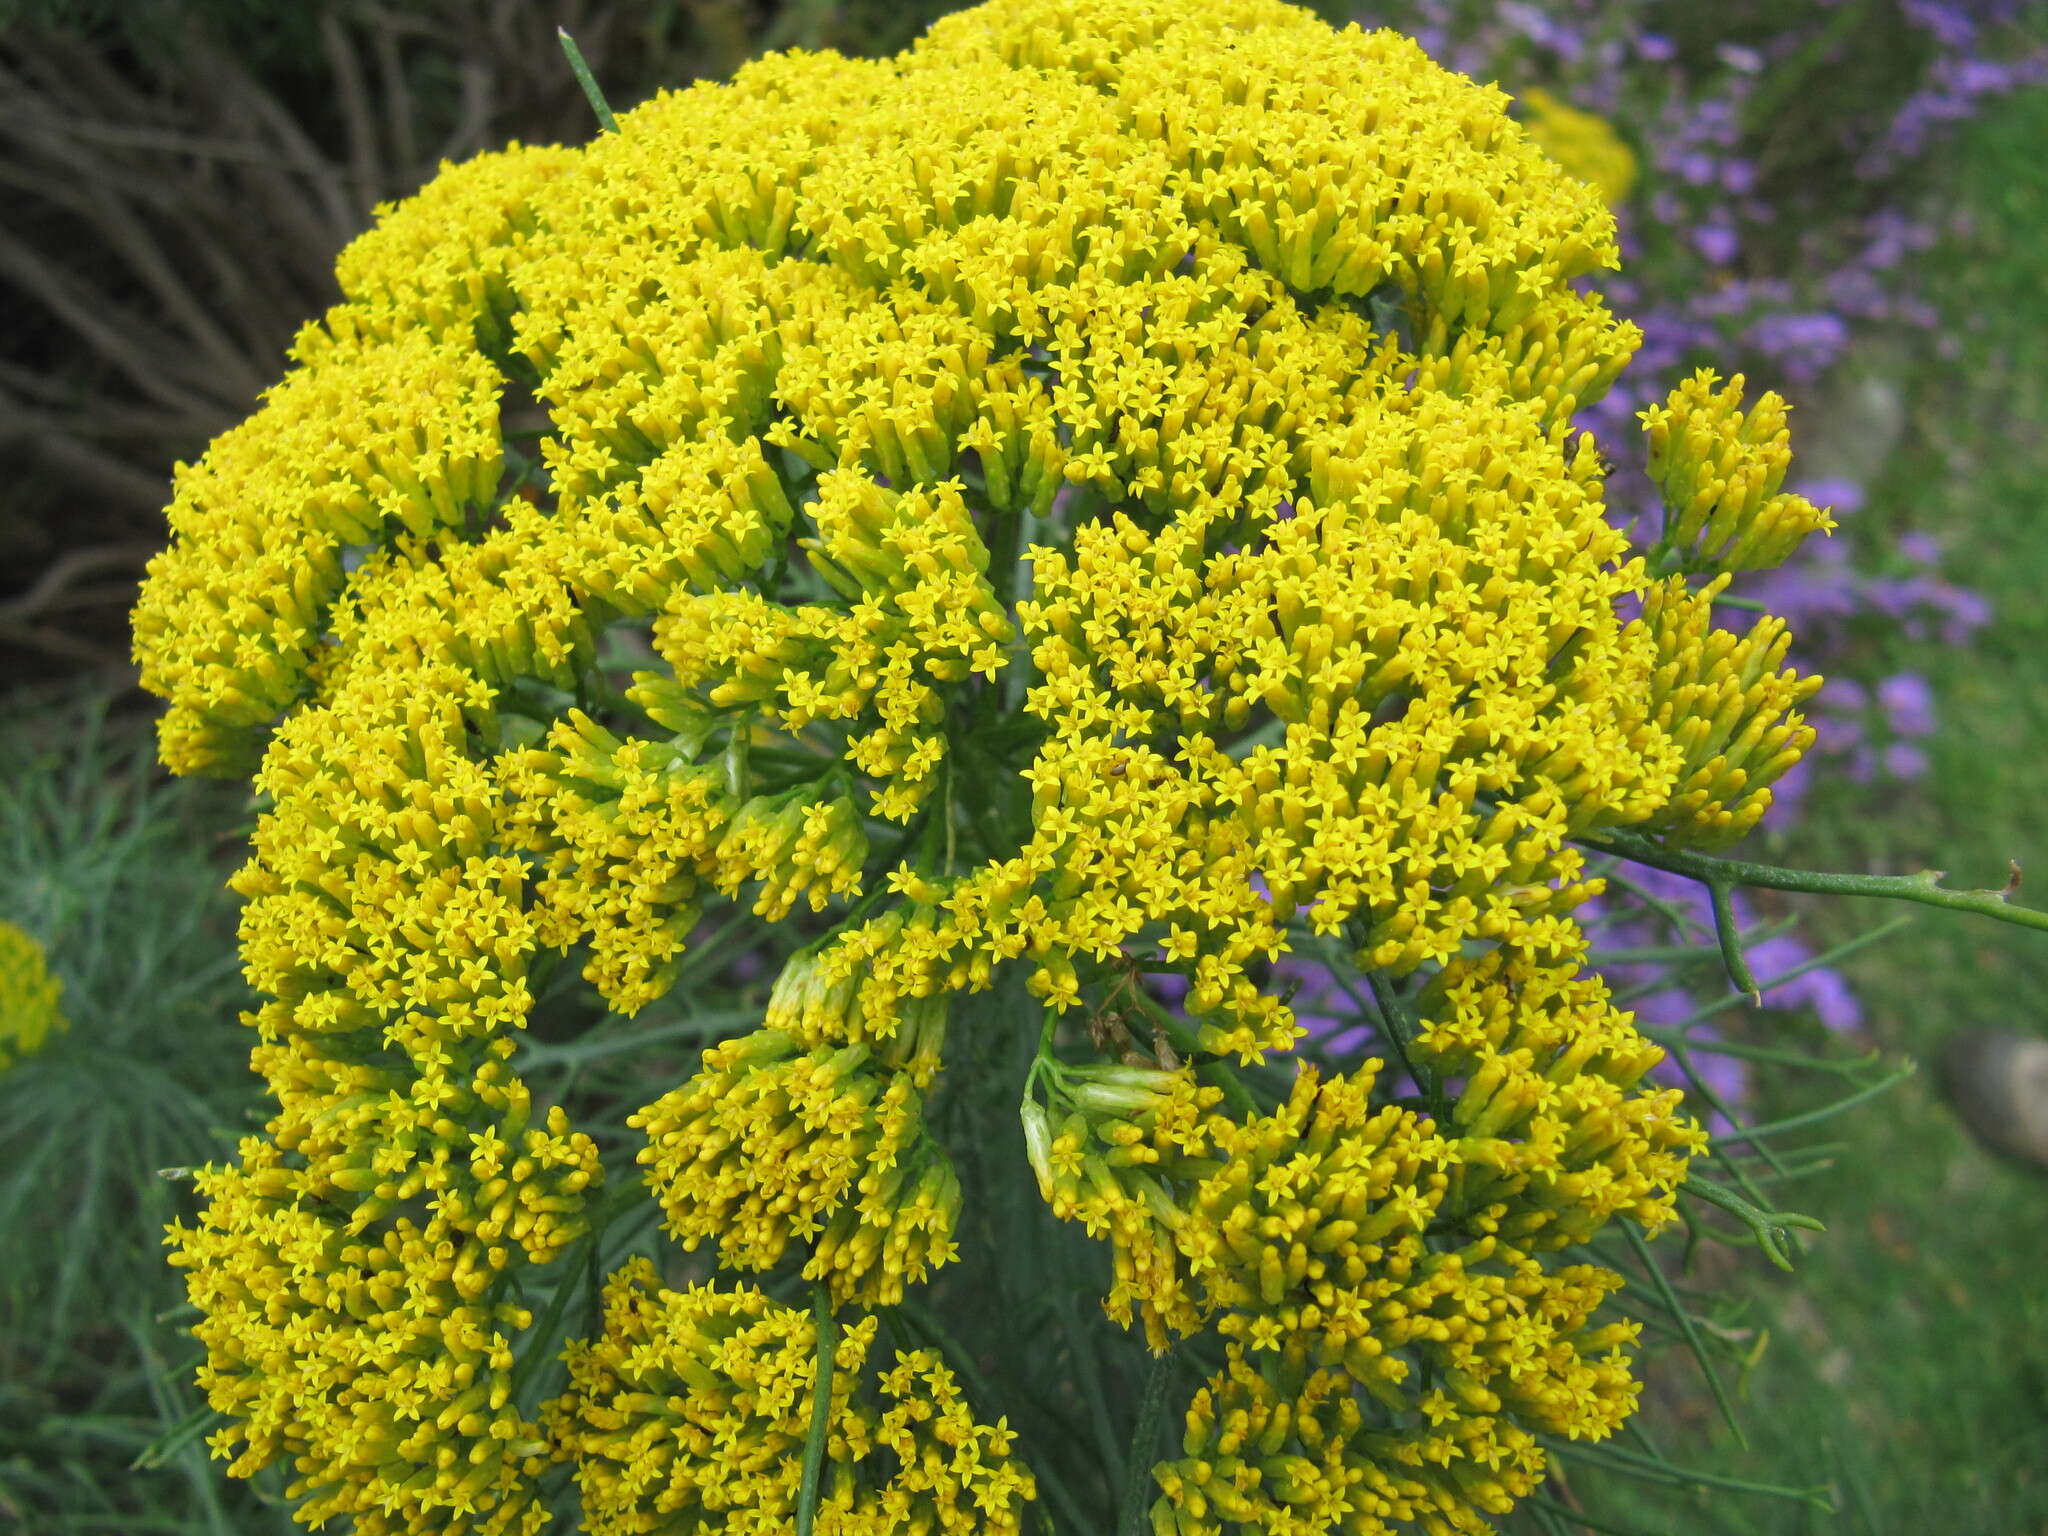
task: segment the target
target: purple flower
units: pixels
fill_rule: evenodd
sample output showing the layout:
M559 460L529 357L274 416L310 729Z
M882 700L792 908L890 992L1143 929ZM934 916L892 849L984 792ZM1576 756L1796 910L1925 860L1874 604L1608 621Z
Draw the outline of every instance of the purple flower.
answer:
M1893 732L1904 737L1922 737L1932 734L1936 727L1933 694L1931 687L1925 678L1915 673L1901 673L1886 678L1878 685L1877 696Z
M1851 516L1863 508L1866 498L1864 488L1855 481L1840 477L1797 481L1791 488L1818 506L1830 510L1838 517Z
M1739 236L1730 225L1709 223L1693 231L1692 239L1695 246L1708 261L1718 266L1726 266L1733 262L1740 248Z
M1929 771L1929 761L1924 751L1918 747L1907 743L1893 743L1886 748L1883 755L1886 774L1895 779L1905 781L1921 778Z
M1895 546L1902 555L1918 564L1933 567L1939 564L1941 552L1939 543L1931 536L1924 533L1907 533L1897 539Z
M1743 337L1746 344L1778 361L1789 376L1802 383L1817 378L1835 362L1848 343L1848 325L1837 315L1825 312L1765 316L1752 324Z

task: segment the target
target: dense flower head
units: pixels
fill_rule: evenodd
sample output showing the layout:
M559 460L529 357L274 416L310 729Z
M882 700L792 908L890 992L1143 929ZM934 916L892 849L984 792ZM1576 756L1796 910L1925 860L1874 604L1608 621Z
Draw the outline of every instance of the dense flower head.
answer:
M52 1035L69 1027L61 1008L62 981L49 971L43 948L30 934L15 924L0 919L0 1072L42 1049Z
M677 1536L704 1531L777 1536L793 1528L804 1444L819 1380L819 1342L812 1316L774 1303L757 1290L694 1286L679 1292L661 1287L651 1264L639 1258L611 1278L605 1289L603 1333L569 1347L570 1391L545 1409L557 1452L575 1464L589 1529L596 1536ZM833 1353L822 1490L813 1530L844 1536L1019 1532L1021 1504L1034 1494L1033 1476L1009 1455L1013 1437L1005 1424L978 1423L952 1373L932 1350L902 1352L862 1390L878 1320L872 1316L839 1333Z
M1057 1132L1027 1110L1027 1132L1051 1209L1105 1233L1118 1252L1110 1309L1125 1319L1137 1304L1155 1345L1209 1323L1229 1342L1229 1369L1195 1400L1187 1415L1187 1460L1160 1466L1160 1529L1214 1532L1220 1520L1265 1530L1284 1504L1305 1530L1333 1529L1347 1511L1416 1521L1424 1510L1464 1519L1472 1508L1501 1513L1540 1479L1544 1459L1529 1430L1599 1438L1612 1432L1636 1400L1621 1347L1634 1325L1587 1326L1592 1313L1621 1278L1589 1265L1545 1269L1509 1229L1556 1235L1510 1214L1529 1183L1493 1190L1492 1169L1465 1163L1491 1150L1478 1136L1442 1134L1412 1109L1372 1104L1373 1069L1324 1081L1306 1069L1276 1113L1241 1123L1203 1111L1218 1095L1194 1088L1187 1072L1082 1068L1054 1095L1075 1106ZM1451 1117L1455 1128L1538 1141L1543 1129L1463 1112ZM1574 1150L1609 1123L1572 1124L1551 1139Z
M1639 1086L1665 1053L1635 1030L1631 1016L1612 1007L1604 979L1499 949L1475 961L1457 960L1435 975L1419 999L1415 1056L1458 1089L1443 1123L1456 1155L1445 1202L1460 1222L1530 1249L1555 1249L1586 1241L1614 1216L1625 1215L1652 1234L1673 1218L1674 1197L1691 1155L1705 1148L1704 1134L1683 1112L1677 1090Z
M804 1050L780 1030L763 1029L705 1052L703 1072L630 1118L649 1140L640 1156L670 1232L689 1250L713 1238L725 1267L748 1270L773 1268L792 1239L812 1245L804 1274L827 1283L839 1302L889 1306L949 1257L961 1190L949 1158L924 1132L921 1097L910 1074L883 1069L866 1044Z
M168 698L163 755L179 772L251 772L264 803L237 890L270 1123L200 1183L205 1209L174 1232L235 1471L288 1461L304 1521L351 1514L361 1531L537 1529L541 1470L573 1459L593 1530L785 1529L816 1328L755 1292L662 1291L644 1266L620 1275L541 1435L513 1400L510 1371L550 1347L515 1296L576 1294L603 1238L598 1141L514 1071L543 972L570 951L603 1006L633 1016L674 989L701 918L724 905L793 939L757 1030L649 1083L640 1161L671 1236L730 1268L806 1274L844 1309L892 1308L952 1258L963 1187L925 1114L949 1082L1015 1058L972 995L1011 975L1046 1015L1025 1091L1027 1153L1049 1207L1110 1243L1109 1313L1161 1344L1212 1327L1230 1352L1159 1481L1170 1529L1388 1522L1467 1530L1533 1486L1543 1434L1608 1434L1634 1401L1616 1328L1590 1321L1614 1277L1555 1257L1617 1216L1655 1230L1700 1138L1671 1093L1640 1081L1657 1056L1589 978L1576 906L1601 891L1577 842L1616 827L1712 846L1746 831L1810 738L1776 621L1719 630L1708 569L1764 562L1815 520L1782 495L1782 410L1700 392L1654 449L1692 542L1653 571L1606 519L1603 459L1571 418L1609 387L1639 339L1576 281L1616 260L1612 214L1477 86L1388 33L1337 32L1277 0L1000 0L948 19L897 60L788 54L642 105L581 150L514 149L450 169L342 255L342 303L300 335L286 380L176 481L172 533L135 614L144 683ZM966 1410L942 1360L920 1351L834 1410L823 1530L1013 1530L1032 1481ZM1296 1044L1285 965L1326 942L1404 1009L1438 1101L1397 1103L1373 1065L1225 1113L1220 1074ZM1179 977L1174 1051L1106 1062L1114 993ZM849 1379L874 1336L871 1318L848 1326Z

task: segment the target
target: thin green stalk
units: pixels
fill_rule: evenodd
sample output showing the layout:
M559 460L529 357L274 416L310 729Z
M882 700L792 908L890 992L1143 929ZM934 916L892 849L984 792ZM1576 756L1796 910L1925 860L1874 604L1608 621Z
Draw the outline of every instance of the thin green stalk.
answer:
M1636 1257L1676 1324L1706 1383L1725 1423L1741 1447L1747 1451L1748 1443L1724 1386L1707 1355L1705 1347L1694 1320L1673 1291L1668 1278L1654 1260L1642 1235L1631 1221L1624 1219L1619 1223Z
M1636 1027L1644 1035L1660 1045L1670 1046L1675 1038L1694 1051L1846 1076L1852 1076L1870 1067L1877 1059L1876 1054L1848 1060L1831 1060L1796 1051L1752 1045L1736 1041L1687 1038L1674 1031L1643 1024L1639 1021Z
M1727 974L1739 992L1746 994L1753 1007L1762 1007L1762 994L1750 969L1743 951L1738 925L1732 907L1731 885L1725 879L1707 882L1720 951Z
M1117 1525L1118 1536L1144 1536L1155 1455L1164 1421L1167 1390L1173 1361L1171 1350L1155 1356L1145 1383L1127 1465Z
M1700 1074L1693 1063L1687 1043L1681 1040L1672 1044L1669 1049L1694 1091L1731 1124L1739 1124L1737 1113ZM1728 1172L1751 1198L1761 1204L1764 1199L1747 1171L1721 1150L1709 1145L1709 1155ZM1757 1144L1756 1153L1776 1172L1783 1172L1783 1164L1775 1150L1766 1144Z
M1062 1290L1055 1296L1054 1305L1074 1358L1074 1375L1082 1383L1099 1452L1103 1457L1105 1472L1112 1486L1121 1486L1126 1470L1123 1446L1116 1440L1099 1372L1091 1367L1086 1348L1085 1325L1073 1290Z
M1789 1271L1793 1268L1791 1231L1795 1228L1825 1232L1825 1226L1818 1219L1803 1214L1770 1210L1746 1201L1732 1191L1702 1179L1689 1178L1679 1192L1707 1202L1734 1215L1743 1222L1767 1258L1777 1267Z
M1730 1146L1785 1133L1823 1122L1863 1103L1914 1075L1917 1069L1909 1060L1887 1077L1856 1092L1809 1111L1757 1126L1741 1127L1723 1136L1711 1138L1711 1145Z
M1813 971L1824 968L1878 942L1911 922L1911 916L1900 914L1878 927L1835 946L1821 954L1777 974L1762 983L1762 991L1767 995L1779 987ZM1676 1027L1681 1032L1747 1001L1746 996L1735 994L1702 1005Z
M796 1519L796 1536L811 1536L819 1499L831 1408L831 1395L837 1332L827 1290L821 1285L814 1287L814 1315L817 1338L817 1356L811 1419L804 1449Z
M1387 1035L1408 1074L1439 1117L1444 1114L1446 1106L1438 1074L1414 1054L1413 1044L1419 1034L1402 1000L1378 969L1364 973L1385 1026Z
M1689 913L1652 893L1644 887L1626 877L1610 871L1603 871L1600 876L1610 884L1624 890L1662 917L1681 937L1690 931L1704 935L1705 930Z
M1823 1490L1794 1488L1753 1482L1695 1470L1680 1468L1610 1445L1596 1447L1589 1444L1551 1441L1548 1448L1558 1456L1676 1486L1714 1488L1802 1502L1829 1513L1834 1512Z
M1719 882L1761 888L1830 895L1864 896L1905 901L1949 910L1969 912L2021 926L2048 930L2048 912L2010 905L2009 897L2018 889L2019 866L2013 861L2007 886L1997 890L1952 890L1939 885L1943 871L1925 870L1906 876L1859 875L1795 869L1668 848L1636 833L1610 830L1578 839L1583 845L1707 883Z
M1716 949L1689 945L1648 946L1607 949L1595 945L1589 950L1588 963L1594 966L1680 962L1703 962L1716 958ZM1745 947L1761 944L1788 932L1798 925L1797 917L1753 925L1738 936Z
M587 1251L594 1249L603 1230L601 1221L578 1240L563 1271L563 1277L529 1337L528 1347L515 1362L508 1388L510 1398L516 1404L540 1368L552 1357L550 1352L555 1332L573 1297L587 1282L587 1266L582 1262Z
M578 82L591 106L604 132L619 133L618 123L580 49L566 29L558 26L558 39Z
M1633 1528L1609 1524L1540 1495L1532 1495L1523 1502L1533 1509L1546 1511L1571 1523L1604 1536L1643 1536L1642 1532Z
M760 1011L756 1010L727 1010L691 1016L675 1023L628 1034L612 1033L593 1039L587 1037L558 1043L526 1043L522 1055L522 1071L569 1065L579 1067L589 1062L673 1040L692 1040L706 1038L722 1030L760 1020Z

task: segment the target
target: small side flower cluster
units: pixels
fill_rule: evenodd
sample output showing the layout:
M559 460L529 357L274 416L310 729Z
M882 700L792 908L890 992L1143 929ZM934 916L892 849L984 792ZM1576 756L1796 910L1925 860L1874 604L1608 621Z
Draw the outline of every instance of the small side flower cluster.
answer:
M60 1005L63 982L49 971L43 947L28 933L14 924L0 919L0 1072L41 1050L52 1035L69 1027Z
M819 1344L815 1321L750 1289L663 1289L643 1258L616 1274L605 1289L602 1333L569 1347L570 1391L544 1410L550 1434L563 1457L573 1462L592 1536L717 1530L775 1536L794 1527L804 1446L818 1380ZM840 1333L832 1356L831 1404L816 1529L848 1536L1000 1536L1021 1531L1021 1505L1036 1493L1032 1477L1011 1455L1012 1436L1005 1423L978 1424L948 1367L928 1349L901 1354L875 1378L876 1404L859 1391L878 1321L871 1315Z
M1665 1053L1635 1030L1631 1015L1613 1008L1604 979L1503 950L1446 966L1416 998L1415 1059L1460 1086L1443 1119L1457 1152L1446 1207L1523 1249L1550 1250L1587 1242L1611 1219L1624 1216L1652 1235L1673 1219L1674 1197L1690 1158L1705 1148L1704 1134L1684 1113L1679 1092L1641 1085Z
M1780 566L1814 531L1833 532L1835 521L1800 494L1780 490L1791 459L1784 400L1767 391L1746 414L1740 409L1745 381L1739 374L1717 391L1717 375L1703 368L1674 390L1664 405L1647 408L1641 417L1649 443L1648 473L1658 487L1668 513L1658 549L1680 552L1693 567L1729 572Z
M959 1182L944 1151L924 1133L921 1097L909 1074L884 1069L866 1044L805 1050L785 1032L765 1028L707 1051L702 1073L628 1119L649 1141L639 1157L672 1234L689 1250L712 1238L724 1267L743 1270L773 1269L793 1238L813 1243L804 1276L826 1283L838 1303L887 1307L953 1256L952 1233L960 1199Z
M1375 1068L1324 1082L1306 1069L1278 1112L1242 1123L1203 1113L1216 1091L1195 1089L1189 1073L1080 1068L1054 1096L1073 1106L1054 1135L1037 1105L1026 1107L1026 1133L1048 1203L1117 1244L1112 1310L1139 1306L1155 1347L1211 1322L1227 1341L1227 1365L1189 1407L1183 1459L1160 1465L1156 1529L1208 1536L1233 1523L1263 1530L1286 1518L1318 1531L1363 1515L1367 1532L1437 1518L1470 1529L1475 1512L1503 1513L1540 1481L1545 1458L1530 1429L1598 1439L1612 1432L1636 1400L1622 1348L1634 1325L1587 1326L1620 1277L1584 1265L1545 1270L1531 1250L1581 1238L1629 1199L1667 1206L1683 1157L1627 1168L1649 1150L1640 1126L1670 1119L1675 1093L1651 1103L1631 1135L1593 1093L1582 1115L1566 1096L1547 1123L1528 1124L1535 1096L1506 1078L1533 1053L1518 1041L1514 1053L1491 1055L1441 1135L1412 1110L1370 1103ZM1582 1218L1575 1199L1599 1172L1621 1192ZM1602 1054L1597 1037L1560 1059L1557 1080L1570 1095L1573 1064ZM1523 1138L1548 1145L1516 1179L1511 1149ZM1543 1206L1568 1211L1580 1232L1546 1231ZM1673 1146L1690 1151L1698 1133L1674 1122Z
M1681 748L1680 774L1665 805L1641 824L1674 842L1707 848L1726 847L1751 830L1771 807L1771 786L1795 766L1815 740L1815 731L1796 711L1820 687L1820 680L1781 667L1792 640L1785 623L1774 615L1763 615L1741 635L1713 625L1713 601L1730 579L1725 572L1699 589L1688 588L1682 578L1671 578L1648 590L1638 624L1656 643L1657 664L1646 691L1654 722Z

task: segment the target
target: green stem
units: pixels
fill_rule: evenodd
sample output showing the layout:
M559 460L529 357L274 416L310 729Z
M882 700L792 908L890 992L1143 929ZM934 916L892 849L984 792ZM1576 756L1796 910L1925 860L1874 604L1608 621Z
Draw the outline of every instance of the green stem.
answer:
M1736 1145L1765 1137L1780 1135L1826 1121L1890 1089L1916 1073L1914 1063L1907 1062L1896 1071L1878 1082L1813 1110L1757 1126L1740 1126L1726 1135L1713 1138L1711 1143L1717 1147Z
M1385 1025L1387 1035L1408 1074L1431 1105L1437 1118L1444 1118L1447 1108L1438 1075L1414 1054L1413 1045L1419 1034L1406 1010L1405 1003L1379 971L1366 971L1366 978Z
M1721 954L1728 976L1740 993L1746 994L1753 1007L1762 1007L1762 996L1743 952L1738 925L1733 911L1730 884L1724 880L1707 881Z
M1198 1036L1144 992L1134 978L1127 990L1129 996L1160 1028L1172 1046L1186 1059L1203 1053ZM1198 1075L1220 1089L1231 1104L1250 1119L1263 1113L1249 1089L1231 1068L1224 1062L1208 1062L1196 1069Z
M1644 1536L1641 1532L1633 1528L1609 1524L1540 1495L1532 1495L1525 1502L1532 1508L1546 1511L1566 1521L1604 1536Z
M1944 871L1926 870L1907 876L1860 875L1793 869L1669 848L1639 834L1611 830L1577 839L1586 846L1701 881L1808 893L1886 898L1986 916L2020 926L2048 930L2048 911L2012 906L2008 899L2018 885L2019 866L2012 862L2012 879L2000 890L1952 890L1939 885Z
M1809 972L1826 967L1889 936L1912 921L1909 916L1902 914L1876 928L1846 941L1823 953L1773 976L1763 983L1763 991L1767 994ZM1677 1026L1678 1031L1687 1031L1715 1015L1746 1002L1746 997L1736 994L1717 999L1697 1009Z
M1689 932L1705 932L1689 914L1660 898L1630 879L1604 870L1600 876L1610 884L1626 891L1665 919L1681 938Z
M550 1353L555 1337L555 1332L573 1297L588 1281L587 1255L595 1253L608 1212L579 1239L570 1253L564 1274L537 1325L528 1335L528 1348L515 1363L508 1387L508 1396L516 1405L540 1368L554 1357Z
M821 1479L829 1428L832 1381L837 1334L827 1290L821 1285L814 1287L814 1315L817 1339L817 1355L812 1412L803 1456L796 1521L796 1536L811 1536L820 1494Z
M1669 1485L1714 1488L1804 1502L1833 1513L1822 1491L1756 1483L1675 1466L1611 1445L1595 1447L1589 1444L1551 1441L1548 1448L1563 1458L1623 1472L1632 1472Z
M1702 1179L1691 1178L1681 1188L1681 1192L1715 1205L1735 1216L1747 1226L1766 1256L1778 1267L1789 1271L1793 1268L1791 1256L1797 1250L1792 1246L1790 1234L1793 1227L1824 1232L1825 1226L1815 1218L1796 1213L1763 1210L1743 1199L1732 1191Z
M1098 1449L1103 1459L1105 1474L1113 1487L1123 1484L1127 1470L1124 1447L1116 1441L1099 1370L1093 1367L1101 1357L1088 1349L1085 1324L1074 1290L1063 1288L1056 1293L1054 1304L1075 1362L1073 1374L1083 1386Z
M1588 951L1587 964L1596 967L1624 964L1643 964L1703 961L1714 957L1716 951L1696 946L1675 945L1604 949L1596 945ZM1798 925L1795 917L1755 925L1739 934L1740 942L1746 947L1761 944L1787 933Z
M1170 1351L1155 1356L1143 1390L1137 1423L1127 1464L1117 1526L1118 1536L1144 1536L1149 1493L1153 1486L1152 1467L1165 1415L1165 1404L1173 1357Z
M1682 1037L1668 1047L1694 1092L1706 1100L1710 1106L1732 1124L1739 1123L1739 1116L1700 1073L1692 1060L1687 1042ZM1708 1154L1733 1177L1751 1199L1762 1202L1763 1198L1748 1171L1721 1149L1709 1143ZM1784 1166L1775 1149L1767 1143L1757 1143L1755 1151L1773 1171L1782 1172Z
M1748 1450L1748 1444L1725 1388L1707 1355L1704 1342L1691 1315L1673 1290L1670 1282L1649 1251L1646 1241L1633 1223L1625 1219L1619 1223L1635 1255L1681 1333L1706 1382L1723 1419L1741 1448Z
M558 38L575 77L591 105L603 131L614 134L619 132L617 120L596 81L581 51L567 30L558 26Z

